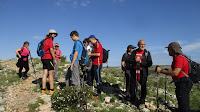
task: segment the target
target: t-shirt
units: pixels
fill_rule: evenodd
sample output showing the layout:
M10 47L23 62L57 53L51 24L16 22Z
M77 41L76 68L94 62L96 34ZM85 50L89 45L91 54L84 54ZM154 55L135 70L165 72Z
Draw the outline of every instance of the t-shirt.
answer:
M100 56L92 56L92 61L93 65L102 65L103 63L103 49L101 43L97 42L94 46L93 49L93 53L100 53Z
M173 71L175 68L181 68L181 70L185 72L187 75L189 71L189 63L187 59L185 57L181 56L177 56L173 61L171 67ZM179 79L183 77L185 77L185 76L180 70L180 74L179 72L178 76L172 76L172 79L175 80Z
M60 49L56 50L55 48L55 54L56 56L60 56L62 54ZM56 57L56 60L59 60L61 58Z
M53 58L50 52L50 48L51 48L55 47L53 45L53 40L50 38L49 38L44 41L43 50L45 51L45 55L40 59L53 59Z
M89 45L85 47L87 50L87 51L91 52L92 50L91 46Z
M22 47L20 48L22 52L21 51L21 56L28 56L30 53L26 48ZM27 61L27 58L23 58L23 61Z
M75 61L74 63L78 63L78 58L80 61L81 58L83 47L81 42L77 40L77 41L74 42L74 46L73 47L71 55L70 53L70 58L71 62L72 62L75 50L76 51L78 52L78 57Z

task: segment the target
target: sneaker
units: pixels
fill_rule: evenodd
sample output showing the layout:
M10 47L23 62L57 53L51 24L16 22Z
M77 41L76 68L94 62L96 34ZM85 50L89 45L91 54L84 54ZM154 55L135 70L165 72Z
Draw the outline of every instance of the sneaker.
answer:
M54 91L50 90L48 94L51 95L53 95Z
M44 90L43 89L41 93L42 95L46 94L46 91Z
M94 95L93 98L98 98L98 95Z
M49 94L49 92L46 88L46 90L42 90L41 94L44 95L45 94Z

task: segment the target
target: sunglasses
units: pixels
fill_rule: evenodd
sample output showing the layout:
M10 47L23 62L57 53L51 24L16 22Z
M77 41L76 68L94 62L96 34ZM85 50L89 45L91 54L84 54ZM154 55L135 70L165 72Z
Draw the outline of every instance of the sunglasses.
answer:
M56 46L54 47L58 47L60 46Z

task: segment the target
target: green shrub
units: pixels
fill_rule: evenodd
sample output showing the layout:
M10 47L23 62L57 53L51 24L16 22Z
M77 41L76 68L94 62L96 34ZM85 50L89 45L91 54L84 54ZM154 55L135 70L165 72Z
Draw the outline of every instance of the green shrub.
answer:
M92 97L93 93L91 88L87 86L84 88L68 87L62 90L59 90L52 95L52 104L53 108L57 111L67 111L72 110L76 111L77 109L81 109L81 105L82 105L86 104L88 99ZM80 105L80 108L77 108L77 105Z
M63 55L62 57L61 55L61 62L66 62L67 57Z

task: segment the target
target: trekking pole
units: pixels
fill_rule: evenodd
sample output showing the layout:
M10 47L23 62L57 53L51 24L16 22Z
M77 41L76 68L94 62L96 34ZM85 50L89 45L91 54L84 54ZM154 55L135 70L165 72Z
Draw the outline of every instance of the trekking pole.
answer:
M157 71L157 112L159 107L158 100L158 93L159 83L159 79L158 75L159 73Z
M31 54L30 53L30 58L32 63L33 71L34 69L35 79L36 77L36 72L34 66L34 65Z
M166 77L167 78L165 74L165 112L166 112L166 103L167 105L166 96L166 90L167 86L166 88L167 81Z

